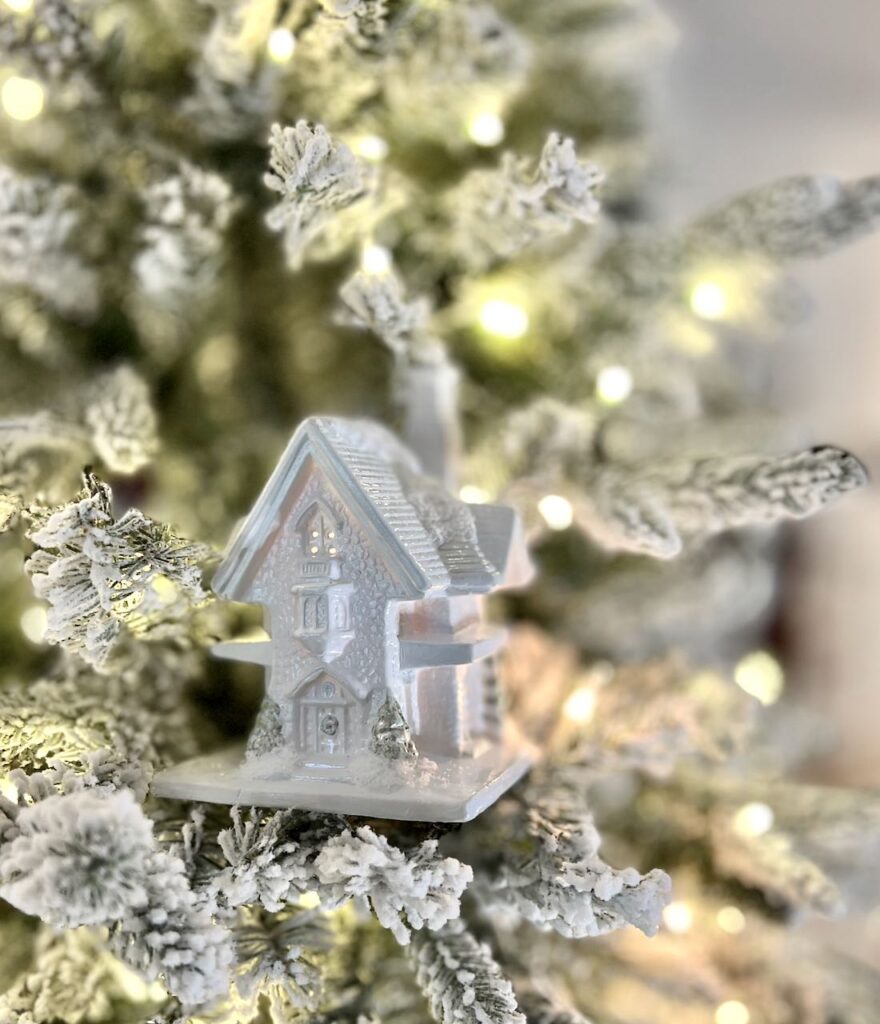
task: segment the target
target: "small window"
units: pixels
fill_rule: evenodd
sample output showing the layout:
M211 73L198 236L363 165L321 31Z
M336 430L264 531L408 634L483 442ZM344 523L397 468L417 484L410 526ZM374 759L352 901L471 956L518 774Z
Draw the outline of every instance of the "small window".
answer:
M328 626L327 613L327 601L325 595L313 595L304 597L302 604L302 621L301 626L304 632L325 632Z
M321 504L316 504L309 509L299 522L298 529L302 539L303 551L313 559L334 558L339 555L338 542L338 530L334 519Z

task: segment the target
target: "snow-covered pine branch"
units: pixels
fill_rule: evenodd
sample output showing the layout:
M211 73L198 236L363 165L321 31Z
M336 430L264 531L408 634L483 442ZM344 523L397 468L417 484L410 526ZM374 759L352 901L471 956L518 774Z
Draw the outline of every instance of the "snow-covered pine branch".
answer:
M301 120L291 127L273 125L270 137L270 170L264 177L265 185L281 197L267 215L267 223L272 230L283 233L286 257L290 268L296 270L301 266L310 246L334 228L334 221L343 213L369 206L377 187L376 173L368 164L354 155L347 145L333 138L323 126Z
M411 850L400 850L365 825L352 834L341 819L293 812L279 812L262 821L256 812L245 818L237 807L232 812L233 827L220 833L219 842L229 865L212 883L220 899L232 906L258 902L269 911L277 911L306 892L316 892L326 908L337 907L356 897L368 901L381 924L401 943L408 943L412 930L439 927L459 914L461 894L473 878L471 868L453 859L438 856L436 840L428 840Z
M235 211L235 202L231 188L221 176L183 161L175 173L147 187L143 194L145 217L141 232L141 248L134 262L134 269L145 295L173 309L183 308L203 294L215 280L222 256L225 233Z
M808 516L837 498L867 483L864 466L851 454L831 446L820 446L784 456L755 455L727 456L634 469L603 469L590 476L574 498L575 522L602 547L670 558L681 552L685 538L706 536L736 527L773 524L782 520Z
M106 791L90 786L65 793L53 792L18 808L12 819L8 800L3 807L4 817L13 827L5 829L0 850L0 895L19 909L59 928L101 924L111 927L113 946L122 958L149 977L163 976L169 989L186 1002L197 1003L226 990L231 950L228 934L212 922L212 905L190 889L180 859L156 848L151 825L130 790ZM12 781L25 782L19 774Z
M410 951L418 983L425 995L435 1024L526 1024L526 1017L519 1011L511 983L503 975L488 946L477 941L461 921L453 921L437 931L420 931L414 938Z
M153 585L161 577L191 602L204 599L197 562L207 554L206 548L179 539L170 528L154 521L132 508L117 519L112 515L110 487L88 473L82 497L44 517L28 534L37 549L26 562L37 596L50 602L46 639L82 656L97 668L106 661L125 626L142 633L168 617L168 605Z
M604 177L595 165L578 159L573 140L550 133L535 168L529 160L505 153L498 168L472 171L444 199L451 222L450 242L457 258L472 271L484 270L498 260L510 259L537 242L565 235L576 223L591 224L596 220L600 207L595 193Z
M696 258L712 255L762 256L780 262L801 258L823 256L871 232L880 222L880 174L846 183L830 176L802 175L775 181L743 193L697 220L685 234L683 241L686 250Z
M650 936L658 930L662 909L670 898L670 878L657 868L642 876L633 868L618 870L608 865L599 854L601 840L586 802L564 781L547 780L500 802L487 816L480 838L475 839L475 857L481 849L503 851L503 855L477 874L481 895L500 909L514 912L544 930L553 930L567 937L578 938L600 935L631 924Z
M422 929L436 930L459 916L461 895L473 878L472 868L452 858L438 856L436 840L427 840L414 849L405 852L391 845L385 837L364 826L353 832L346 831L325 843L314 864L320 898L330 906L337 906L351 898L366 899L382 925L390 930L400 944L408 944L413 932Z
M83 416L91 435L91 441L96 453L107 468L115 473L128 474L135 473L149 463L158 448L157 418L151 401L149 387L140 375L129 366L123 365L98 377L90 392Z
M382 341L399 361L434 361L443 351L441 343L431 338L428 329L431 311L430 303L424 297L407 301L402 282L392 271L378 274L360 270L347 279L340 288L339 295L344 308L336 319L339 323L370 331Z
M317 911L292 908L273 914L259 908L242 909L232 928L236 962L233 972L233 983L239 996L255 1011L261 998L269 1002L271 1019L286 1020L299 1009L316 1009L322 989L322 970L314 954L328 949L332 940L324 915Z
M46 80L69 84L74 79L83 84L88 81L92 65L97 57L98 45L90 26L83 16L91 5L91 0L77 3L70 0L33 0L32 10L22 17L16 8L5 7L0 14L0 54L9 62Z
M65 315L80 317L93 313L98 303L98 278L93 268L85 264L72 243L82 229L82 199L73 186L53 181L46 177L24 177L4 166L0 166L0 287L28 289ZM16 18L8 12L4 17Z

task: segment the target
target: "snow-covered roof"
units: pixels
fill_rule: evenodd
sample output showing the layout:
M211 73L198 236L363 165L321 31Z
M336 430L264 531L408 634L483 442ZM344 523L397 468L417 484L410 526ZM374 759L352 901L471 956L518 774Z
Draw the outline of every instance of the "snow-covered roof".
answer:
M295 433L255 505L234 536L212 584L219 596L234 600L248 600L249 585L287 517L289 495L307 458L311 457L328 478L359 523L372 534L399 571L409 597L432 593L484 593L507 582L509 549L516 537L515 518L509 509L493 506L470 506L452 495L439 482L423 475L413 454L385 428L370 422L315 416L304 421Z

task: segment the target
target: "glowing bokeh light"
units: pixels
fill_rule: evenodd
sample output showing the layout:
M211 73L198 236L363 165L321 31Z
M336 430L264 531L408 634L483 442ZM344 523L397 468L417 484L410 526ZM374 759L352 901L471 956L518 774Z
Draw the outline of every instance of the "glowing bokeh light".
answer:
M386 247L374 244L368 244L363 247L360 260L361 269L370 274L384 274L390 271L392 263L391 253Z
M38 645L43 643L47 626L47 611L42 605L35 605L26 609L22 614L20 620L20 627L26 638L32 643Z
M45 97L43 88L40 83L31 79L15 76L11 76L5 81L0 89L0 102L6 114L15 120L26 122L35 119L43 110Z
M351 147L355 153L372 162L380 162L387 157L389 150L389 145L385 139L375 134L368 134L360 137L352 142Z
M737 1000L730 1000L722 1003L717 1007L714 1016L715 1024L749 1024L751 1017L749 1010L743 1003Z
M488 492L476 485L465 485L460 488L459 497L464 502L475 504L481 504L485 503L489 500L489 496Z
M483 111L470 118L467 124L467 132L468 136L474 144L484 147L492 147L497 145L503 140L505 133L504 122L497 113L490 111Z
M694 921L693 909L684 901L674 901L665 907L662 913L663 922L668 931L674 934L684 934L692 929Z
M715 321L724 318L729 309L729 302L727 292L717 281L704 280L697 283L690 292L690 306L694 314L703 319Z
M758 837L767 833L773 826L775 818L773 810L766 804L761 802L751 802L740 807L734 815L732 824L735 831L740 835L746 837Z
M488 333L503 339L515 340L524 336L528 330L529 324L529 318L527 312L520 306L512 302L501 299L490 299L482 304L479 314L479 324Z
M16 13L22 14L30 12L33 8L33 0L2 0L3 6Z
M734 670L734 680L743 690L765 705L771 705L781 698L784 687L784 674L779 662L768 652L759 650L746 655L739 661Z
M277 63L282 64L288 62L292 57L296 48L296 39L291 31L279 26L270 33L267 43L267 52L270 59Z
M716 922L721 930L730 935L737 935L743 932L746 926L746 919L744 914L738 907L730 905L721 908L716 915Z
M559 531L567 529L573 523L573 509L571 504L563 495L549 494L541 498L538 504L538 510L547 525L550 529Z
M633 384L633 379L629 370L625 367L617 365L611 365L601 369L596 377L595 392L597 398L606 405L614 405L619 404L626 400L632 392Z
M597 697L595 690L591 687L583 686L574 690L568 697L563 706L563 713L566 718L577 724L585 724L591 720L595 712Z

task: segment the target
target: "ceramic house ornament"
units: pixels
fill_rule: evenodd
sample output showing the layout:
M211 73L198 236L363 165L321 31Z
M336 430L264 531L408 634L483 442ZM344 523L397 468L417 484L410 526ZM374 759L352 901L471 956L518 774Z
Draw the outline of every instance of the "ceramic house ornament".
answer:
M474 817L524 774L531 761L529 748L501 714L494 659L505 642L505 631L485 619L486 596L501 588L526 585L532 572L517 514L505 506L468 504L453 496L436 478L424 475L414 455L391 433L374 423L321 417L302 422L252 510L233 539L212 584L220 598L263 605L268 640L219 644L214 654L265 666L266 694L246 750L195 759L157 775L153 791L162 796L234 804L300 808L398 819L464 821Z

